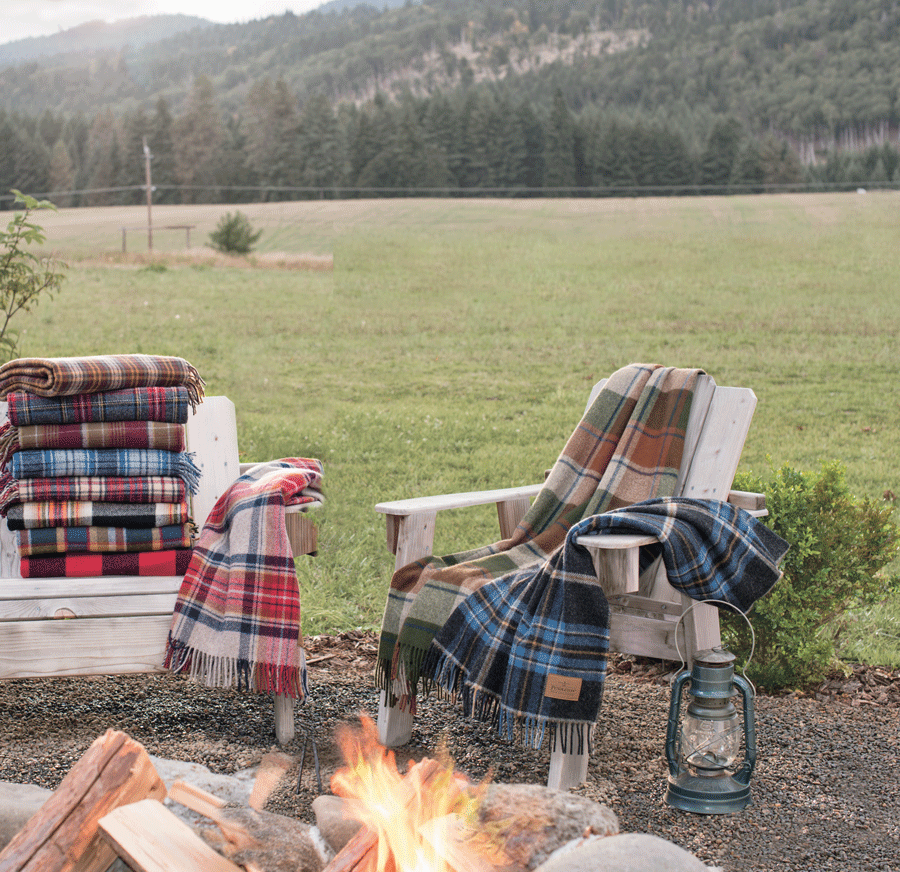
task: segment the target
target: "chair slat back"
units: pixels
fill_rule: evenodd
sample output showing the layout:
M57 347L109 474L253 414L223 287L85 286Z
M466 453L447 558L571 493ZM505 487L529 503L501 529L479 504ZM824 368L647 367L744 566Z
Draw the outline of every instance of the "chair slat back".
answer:
M674 495L699 499L726 500L739 463L743 447L750 428L757 401L756 395L750 388L721 387L707 374L699 376L692 402L686 435L683 460L676 484ZM587 411L608 379L603 378L593 386L586 407Z

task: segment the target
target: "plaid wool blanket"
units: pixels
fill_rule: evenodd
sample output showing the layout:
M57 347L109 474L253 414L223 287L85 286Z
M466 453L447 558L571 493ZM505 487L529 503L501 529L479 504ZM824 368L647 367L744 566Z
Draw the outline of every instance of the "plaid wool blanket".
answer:
M24 392L11 392L7 397L9 422L16 427L47 424L70 424L135 420L164 422L185 424L192 407L191 397L185 386L173 387L141 387L67 397L47 398Z
M6 514L10 506L19 502L73 501L128 502L142 503L163 502L184 502L187 498L187 488L181 478L154 476L125 478L121 477L83 476L60 478L36 478L17 480L7 470L0 473L0 515Z
M517 727L526 745L539 748L548 730L554 743L558 738L580 752L600 709L609 643L609 608L596 577L590 552L576 541L579 536L596 533L646 532L660 537L659 545L651 546L650 560L660 551L671 585L699 601L722 601L746 613L757 599L767 593L780 577L778 565L790 546L746 511L726 503L675 498L648 501L585 519L570 529L564 545L541 566L516 572L483 586L460 605L436 636L422 671L442 689L458 693L466 715L494 722L502 735L512 738ZM578 695L553 691L560 678Z
M7 523L10 530L17 530L53 527L160 527L185 524L189 519L188 503L136 503L83 501L79 502L31 502L12 505L7 512Z
M87 552L96 553L142 551L159 551L177 548L192 548L195 527L191 522L187 524L150 528L94 527L61 527L18 530L15 534L20 556L25 557L38 555Z
M305 664L300 642L300 600L294 560L285 526L285 507L321 499L322 464L318 459L288 458L256 465L236 481L216 503L203 528L177 598L164 665L176 672L186 672L209 686L244 687L261 692L283 694L302 699L307 695Z
M8 423L0 426L0 464L5 464L13 452L20 450L40 449L109 448L155 449L179 452L185 449L185 425L152 421L119 421L56 425L35 425L15 427Z
M189 453L154 450L120 449L75 449L65 450L44 449L14 452L7 468L14 479L45 478L61 478L87 476L120 477L144 477L155 476L180 478L191 493L196 493L201 473Z
M71 578L113 576L183 576L189 564L192 553L190 548L158 551L92 554L64 554L48 556L27 557L20 560L22 578L46 578L67 577Z
M48 397L55 397L97 393L127 388L185 386L193 408L202 400L204 383L196 369L183 358L140 354L122 354L97 356L58 358L22 358L10 361L0 367L0 398L17 391Z
M546 479L543 488L511 538L471 551L419 561L397 570L392 578L381 631L375 684L414 709L420 666L433 638L462 599L492 579L525 567L539 565L564 542L568 530L582 518L655 496L672 495L679 470L694 387L701 370L665 368L654 364L632 364L613 373L574 431Z

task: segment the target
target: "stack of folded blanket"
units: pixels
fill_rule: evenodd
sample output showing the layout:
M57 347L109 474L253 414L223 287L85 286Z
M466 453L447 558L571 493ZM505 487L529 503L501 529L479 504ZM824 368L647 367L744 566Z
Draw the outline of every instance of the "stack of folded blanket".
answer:
M0 366L0 398L6 399L8 421L0 430L0 510L17 539L23 577L127 575L183 575L190 561L195 528L189 516L188 497L196 491L200 473L185 449L185 422L203 396L203 382L195 368L181 358L133 354L72 358L25 358Z

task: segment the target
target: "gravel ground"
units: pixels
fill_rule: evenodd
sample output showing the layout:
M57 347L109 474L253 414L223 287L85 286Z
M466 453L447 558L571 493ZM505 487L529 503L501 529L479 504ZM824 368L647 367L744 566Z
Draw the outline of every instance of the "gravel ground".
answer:
M757 697L758 766L752 782L753 803L745 811L729 816L700 816L674 811L663 804L666 769L663 752L669 695L665 677L672 665L636 660L616 660L609 676L587 782L575 791L608 804L619 817L621 831L648 832L675 842L706 862L732 872L780 872L784 870L900 870L900 673L868 669L835 679L808 695ZM55 788L89 744L109 727L125 731L158 756L201 763L226 775L253 765L275 745L271 700L257 695L203 688L177 677L162 675L1 682L0 687L0 779ZM341 760L332 742L333 727L377 706L371 678L375 642L371 635L353 633L306 640L311 664L311 701L297 709L298 738L284 749L298 761L269 800L267 810L312 821L310 804L318 791L310 749L301 773L299 763L306 731L315 736L324 787ZM459 769L477 781L490 774L494 781L544 783L549 756L499 741L486 725L463 721L452 704L431 698L425 701L410 744L397 752L398 763L434 754L444 745Z

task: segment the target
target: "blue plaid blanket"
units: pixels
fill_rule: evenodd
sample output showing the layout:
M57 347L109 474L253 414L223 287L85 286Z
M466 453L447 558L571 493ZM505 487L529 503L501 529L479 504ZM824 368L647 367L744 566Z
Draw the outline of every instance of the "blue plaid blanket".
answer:
M175 452L158 449L142 449L110 448L106 449L34 449L15 452L9 461L8 469L14 479L79 477L144 477L159 476L180 478L191 493L196 493L201 473L193 460L193 455L186 452Z
M790 546L746 511L727 503L676 498L651 499L582 520L569 530L564 544L538 567L519 570L492 581L468 596L455 610L433 642L422 668L427 683L458 694L465 715L494 722L501 735L511 739L518 727L526 745L539 749L548 730L554 744L559 738L565 750L569 742L580 751L600 710L609 644L609 607L595 575L591 554L576 541L580 536L597 533L650 533L660 539L645 555L652 560L660 551L671 585L699 601L722 601L745 612L780 579L779 564ZM548 689L562 680L562 693Z

